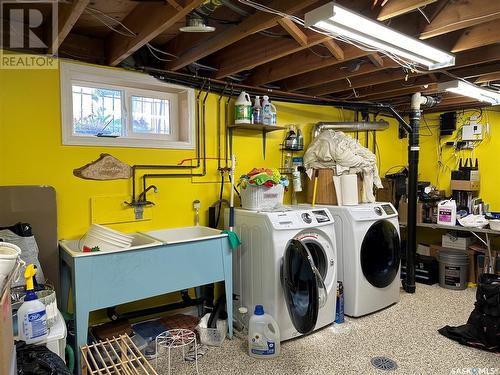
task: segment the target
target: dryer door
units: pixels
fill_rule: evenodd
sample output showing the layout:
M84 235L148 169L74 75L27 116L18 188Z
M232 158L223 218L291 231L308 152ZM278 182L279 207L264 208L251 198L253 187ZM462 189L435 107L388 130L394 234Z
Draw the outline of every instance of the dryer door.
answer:
M322 278L314 263L313 257L309 251L302 242L294 239L289 243L284 255L282 269L282 285L289 315L295 328L299 333L306 334L311 332L316 325L319 309L326 300L326 289Z
M379 288L383 288L391 284L397 275L400 263L400 240L398 232L392 223L387 220L380 220L373 224L368 230L362 242L360 255L362 272L368 281L374 286Z

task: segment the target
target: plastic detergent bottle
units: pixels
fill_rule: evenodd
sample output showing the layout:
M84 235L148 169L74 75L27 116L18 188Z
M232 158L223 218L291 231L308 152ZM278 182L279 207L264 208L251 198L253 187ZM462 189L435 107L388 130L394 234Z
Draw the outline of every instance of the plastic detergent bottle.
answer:
M254 105L252 109L252 113L253 123L256 124L262 124L262 107L260 101L260 96L256 96L254 101Z
M276 108L269 100L269 98L266 94L264 97L263 95L262 110L262 123L265 125L276 125Z
M452 226L456 225L456 215L457 211L456 202L452 199L448 200L445 200L438 203L438 211L437 224L444 225Z
M17 314L18 318L18 334L21 340L25 341L28 344L39 342L45 340L48 334L46 309L44 304L38 300L38 298L34 290L33 280L36 273L36 270L33 264L29 264L26 268L25 272L26 288L26 295L23 303L19 309Z
M262 305L256 305L255 308L254 315L249 319L248 344L249 355L256 358L273 358L279 355L280 349L280 334L278 325L271 315L265 313Z
M235 104L235 124L250 124L252 120L252 104L249 95L243 90L238 97Z

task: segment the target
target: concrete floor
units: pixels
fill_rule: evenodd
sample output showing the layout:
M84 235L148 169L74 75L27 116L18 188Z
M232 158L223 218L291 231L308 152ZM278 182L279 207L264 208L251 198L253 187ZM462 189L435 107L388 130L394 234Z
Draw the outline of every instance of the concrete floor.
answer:
M356 319L347 318L346 323L325 328L308 336L282 343L280 357L270 360L255 360L247 355L245 342L239 339L225 340L223 347L211 347L209 351L199 362L200 374L368 374L383 374L388 372L375 369L370 365L370 358L377 356L386 356L397 362L398 369L389 373L400 374L453 374L453 369L476 368L497 368L494 374L500 374L500 359L497 355L462 346L440 335L436 330L448 324L452 326L464 324L473 308L475 297L475 289L468 289L464 291L454 291L441 288L437 285L431 286L417 284L417 293L411 295L401 292L401 301L397 304L372 315ZM172 367L172 374L196 374L194 364L187 364L177 360ZM166 361L159 360L158 369L159 374L167 374Z

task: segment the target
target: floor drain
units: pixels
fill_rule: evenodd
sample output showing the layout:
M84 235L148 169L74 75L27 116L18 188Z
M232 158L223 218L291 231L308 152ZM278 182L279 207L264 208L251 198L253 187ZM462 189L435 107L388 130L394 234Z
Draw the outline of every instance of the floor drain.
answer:
M397 369L397 363L391 359L386 357L375 357L371 359L371 362L372 366L378 369L386 371L392 371Z

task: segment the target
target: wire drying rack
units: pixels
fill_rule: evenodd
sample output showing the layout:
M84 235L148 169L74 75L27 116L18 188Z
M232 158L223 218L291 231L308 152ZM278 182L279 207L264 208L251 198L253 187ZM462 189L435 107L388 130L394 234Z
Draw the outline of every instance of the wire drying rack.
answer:
M120 335L119 337L98 342L90 345L82 346L81 351L82 375L159 375L132 341L128 335Z

